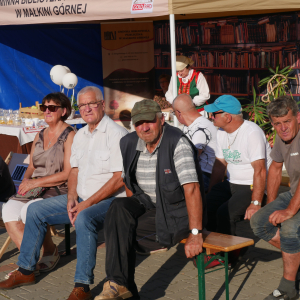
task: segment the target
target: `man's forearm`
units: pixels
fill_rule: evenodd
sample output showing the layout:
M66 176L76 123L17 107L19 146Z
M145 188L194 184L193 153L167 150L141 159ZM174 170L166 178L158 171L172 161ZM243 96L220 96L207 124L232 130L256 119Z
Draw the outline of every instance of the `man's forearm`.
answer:
M223 180L225 174L226 166L221 162L217 159L216 159L214 164L211 176L209 187L208 191L210 191L212 187Z
M103 200L108 198L118 191L120 188L124 186L124 183L122 178L121 175L122 172L116 172L111 179L106 182L98 191L86 200L87 201L92 205L93 205Z
M77 186L78 174L78 168L72 168L69 175L68 180L68 199L71 198L73 199L70 200L74 200L73 198L76 198L75 200L77 200Z
M266 170L264 169L257 171L254 172L253 179L253 186L252 201L257 200L260 202L262 202L263 197L265 189L266 179Z
M273 201L277 198L279 187L281 182L281 178L282 170L274 167L274 166L271 165L269 169L268 177L267 182L267 203L269 203Z
M190 229L196 228L197 229L201 230L202 228L203 209L202 204L202 198L201 196L199 183L188 183L183 186L184 190L185 197L188 214L189 220L189 225Z
M299 211L300 207L300 180L299 182L296 191L291 200L288 206L288 208L292 213L294 215Z

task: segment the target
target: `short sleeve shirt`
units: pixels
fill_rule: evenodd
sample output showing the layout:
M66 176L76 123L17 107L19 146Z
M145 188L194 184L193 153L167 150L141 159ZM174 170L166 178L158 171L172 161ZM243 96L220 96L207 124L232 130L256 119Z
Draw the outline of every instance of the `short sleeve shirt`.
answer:
M128 133L126 129L117 124L107 116L105 114L104 116L98 125L92 133L88 129L88 125L78 131L75 136L73 141L70 162L72 168L76 167L80 171L78 172L77 193L84 201L97 192L108 180L112 178L114 172L121 172L123 164L120 148L120 139ZM114 196L124 197L126 195L124 187L114 194Z
M300 180L300 135L299 130L291 144L287 144L277 135L274 146L271 153L271 156L273 160L279 163L284 163L288 174L290 178L291 194L294 195Z
M253 180L254 170L251 163L257 160L265 159L267 171L272 161L270 156L271 148L261 128L253 122L244 120L243 124L235 131L229 134L220 128L217 134L217 145L216 158L224 159L227 163L227 175L228 179L231 183L245 185L253 185Z
M199 162L202 172L212 173L212 168L214 164L215 160L215 153L217 145L217 130L213 123L204 117L200 116L188 126L184 126L183 131L192 142L198 150L203 150L199 158Z

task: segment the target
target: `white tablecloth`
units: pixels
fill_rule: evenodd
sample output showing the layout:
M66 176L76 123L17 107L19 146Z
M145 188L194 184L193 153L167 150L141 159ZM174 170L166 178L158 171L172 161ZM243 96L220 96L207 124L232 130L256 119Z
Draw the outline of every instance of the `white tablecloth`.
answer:
M20 126L6 125L0 125L0 134L8 135L12 136L16 136L19 140L19 142L21 146L25 144L33 141L37 133L37 132L30 133L26 133L24 132L22 127ZM75 118L70 120L66 120L66 124L67 123L71 125L80 124L86 124L86 123L81 117L77 117Z

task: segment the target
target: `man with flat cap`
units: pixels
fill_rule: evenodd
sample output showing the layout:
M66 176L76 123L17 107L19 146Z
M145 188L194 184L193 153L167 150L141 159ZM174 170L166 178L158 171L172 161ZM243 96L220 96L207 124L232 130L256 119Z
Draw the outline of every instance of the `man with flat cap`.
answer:
M188 57L180 55L181 56L176 56L177 85L178 95L182 94L186 94L190 95L193 100L193 102L199 112L204 111L204 106L206 102L210 97L209 89L208 85L204 76L201 72L198 72L191 67L195 63L192 59ZM174 95L172 87L172 79L171 79L168 90L165 95L168 102L172 104L174 100Z
M197 151L180 130L165 123L164 117L158 104L152 100L142 100L134 105L131 113L132 121L136 131L121 139L120 146L123 159L123 177L126 187L127 197L115 199L108 210L104 226L104 231L106 246L106 273L107 277L102 292L95 300L123 299L131 298L140 300L134 279L135 267L135 257L136 229L139 218L151 216L156 228L158 242L163 246L169 247L174 245L186 237L185 252L187 257L193 257L202 252L202 231L206 222L206 211L202 175L197 159Z
M230 95L223 95L216 99L214 103L204 107L206 112L210 113L215 126L220 128L217 133L217 138L216 157L211 176L209 191L207 195L208 219L207 230L227 234L236 235L236 222L244 218L250 220L253 214L257 212L260 208L263 200L266 182L266 176L268 168L271 163L270 153L271 149L262 129L255 123L243 119L241 104L236 98ZM227 168L227 179L223 181L226 168Z

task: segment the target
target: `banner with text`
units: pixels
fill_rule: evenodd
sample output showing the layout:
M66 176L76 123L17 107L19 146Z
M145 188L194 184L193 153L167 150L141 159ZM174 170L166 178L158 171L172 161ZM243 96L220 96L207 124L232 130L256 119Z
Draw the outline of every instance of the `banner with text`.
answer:
M165 15L169 15L168 4L168 0L156 0L153 6L153 0L114 0L110 1L104 0L0 0L0 25L34 24L39 23L53 23L70 22L96 20L123 19L132 18L132 14L141 14L142 17L152 17Z
M101 24L102 53L103 69L103 78L104 96L106 104L106 113L114 120L128 121L130 118L130 112L135 103L145 98L153 99L155 90L154 85L154 55L153 32L153 22L147 22L133 23L129 22L127 23L119 23Z

